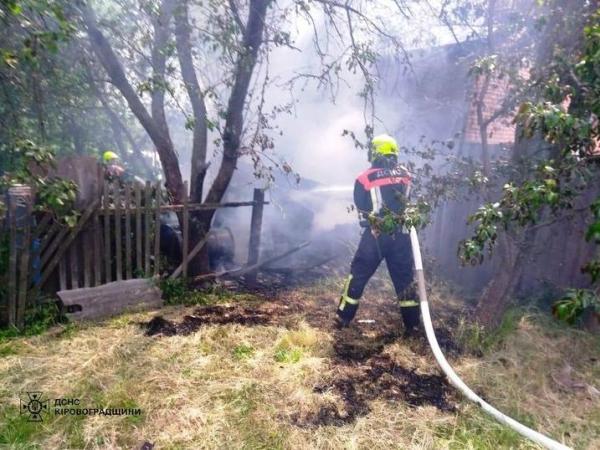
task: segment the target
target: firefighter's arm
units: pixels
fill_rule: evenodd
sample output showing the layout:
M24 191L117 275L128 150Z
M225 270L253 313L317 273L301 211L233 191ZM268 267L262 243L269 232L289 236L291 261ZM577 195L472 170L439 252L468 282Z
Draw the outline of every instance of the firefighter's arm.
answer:
M370 196L368 192L360 182L359 180L356 180L354 187L354 200L355 206L358 212L361 219L361 226L362 224L362 219L366 220L369 214L372 210L372 205Z

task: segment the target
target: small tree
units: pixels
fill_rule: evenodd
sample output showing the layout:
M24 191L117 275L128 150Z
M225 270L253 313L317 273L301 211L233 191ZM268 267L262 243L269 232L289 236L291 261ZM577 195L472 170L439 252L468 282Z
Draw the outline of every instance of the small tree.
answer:
M320 66L317 72L299 73L287 82L291 89L299 80L316 80L319 85L327 87L336 82L346 73L359 73L365 82L361 94L365 100L367 120L375 120L372 105L376 56L375 43L380 40L390 43L406 57L400 40L385 31L385 24L363 11L370 11L369 1L338 2L326 0L294 1L282 6L271 0L257 0L195 3L187 0L166 0L138 3L132 0L124 2L130 11L140 11L134 18L138 23L127 22L128 42L120 42L118 49L106 36L106 27L117 35L124 20L120 17L100 23L89 3L80 1L73 13L80 17L89 38L89 48L129 107L152 141L160 157L169 193L175 203L182 200L183 181L177 149L168 120L170 106L178 108L187 116L185 127L192 131L191 172L191 202L217 203L221 201L231 181L239 159L245 155L251 156L257 175L269 177L269 169L274 165L286 172L292 171L289 165L272 157L273 142L270 132L273 117L282 112L289 112L290 104L273 106L272 111L265 110L267 93L271 82L269 74L269 56L274 48L287 47L296 51L288 28L295 19L301 18L314 26L314 43ZM214 210L195 214L192 229L194 240L199 240L210 228ZM221 157L215 176L208 189L205 185L211 145ZM122 65L124 55L135 55L134 64ZM201 271L207 270L207 258L201 258L196 268ZM271 162L266 171L262 170L262 158ZM191 106L191 113L181 103L185 93L185 102ZM214 141L209 143L210 132L216 134ZM149 104L143 97L149 95Z

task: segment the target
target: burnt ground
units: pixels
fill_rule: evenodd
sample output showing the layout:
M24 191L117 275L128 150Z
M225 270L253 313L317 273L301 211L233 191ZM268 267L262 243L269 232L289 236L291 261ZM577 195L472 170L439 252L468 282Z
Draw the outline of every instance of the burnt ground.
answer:
M230 305L216 305L199 307L175 323L159 315L142 325L147 336L161 336L188 335L207 325L239 324L245 326L272 325L294 328L301 320L306 321L310 326L332 334L334 340L333 351L329 361L329 369L318 385L313 386L313 393L324 396L318 409L307 413L298 413L285 419L300 427L314 427L322 425L343 426L369 413L371 401L380 400L402 402L411 407L431 405L442 411L451 412L455 410L456 397L446 379L437 368L424 336L407 338L403 336L402 322L399 307L387 298L385 293L367 293L352 327L340 330L334 327L336 295L300 287L285 288L269 283L262 289L260 283L251 290L261 298L260 302ZM426 356L431 362L431 369L424 373L415 367L403 366L385 351L387 346L402 339L416 358ZM441 347L450 357L459 357L463 350L453 340L451 330L441 321L435 324L436 333ZM325 399L325 393L332 394L339 400L333 403ZM241 290L248 291L246 286L237 286Z

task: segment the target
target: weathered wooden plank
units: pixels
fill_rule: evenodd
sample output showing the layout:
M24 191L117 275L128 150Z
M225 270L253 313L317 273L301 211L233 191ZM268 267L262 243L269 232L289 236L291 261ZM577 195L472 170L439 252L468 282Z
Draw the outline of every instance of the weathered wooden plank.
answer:
M189 194L188 181L184 181L183 198L183 217L182 244L182 269L183 277L187 278L189 257L188 251L189 247L189 213L188 206Z
M23 197L25 205L21 238L21 253L19 273L18 299L16 319L17 327L22 329L24 326L28 287L30 254L31 246L31 224L33 204L33 200L30 193L29 197Z
M264 190L260 189L254 189L254 196L253 194L254 205L252 209L251 222L250 237L248 259L247 266L252 266L258 262L260 250L260 241L262 224L264 197ZM250 285L256 282L257 271L255 270L247 273L245 277L246 280Z
M70 230L68 226L62 226L52 240L52 242L46 247L41 255L41 267L44 267L50 261L52 257L64 242L64 237L68 234Z
M110 185L107 179L106 181L105 179L103 189L103 209L105 213L104 218L104 255L105 277L105 283L112 281L111 252L111 245L110 222L110 216L106 213L109 211L110 203Z
M135 201L136 227L136 231L135 235L136 241L136 267L138 274L143 272L142 253L142 218L141 189L140 185L136 183L135 188Z
M133 279L113 282L97 287L61 291L57 293L64 306L67 316L73 320L96 319L107 317L127 311L162 307L161 291L151 279Z
M160 275L160 220L161 212L160 208L161 204L161 185L159 181L156 185L155 194L155 208L154 231L154 275L155 277Z
M68 288L67 285L67 279L66 262L64 258L59 261L58 271L59 269L59 286L60 290L65 290Z
M120 188L118 185L114 185L113 196L114 207L115 213L115 257L116 261L115 265L116 275L116 281L122 281L122 235L121 216L122 218L121 209L121 201Z
M98 206L99 201L95 200L87 208L79 219L77 225L73 228L65 239L64 244L58 250L42 273L39 286L41 287L49 277L58 264L59 260L62 258L66 251L77 236L83 227L89 220Z
M40 254L43 255L45 254L49 244L51 243L56 234L61 228L63 225L58 221L54 221L50 227L44 235L43 235L40 246Z
M125 212L125 275L126 279L132 279L132 252L131 229L131 184L127 183L125 187L125 198L124 202Z
M43 216L41 221L39 221L33 231L32 230L31 239L33 240L38 239L45 232L53 218L52 214L47 213Z
M150 181L147 181L145 187L145 218L144 241L144 273L146 277L150 275L150 255L151 249L150 245L151 231L151 201L152 189Z
M102 238L100 221L98 211L96 211L93 218L94 222L93 226L94 244L94 285L98 286L102 284L102 267L101 244L101 236Z
M16 210L16 203L9 198L8 206L9 222L9 266L8 289L8 294L7 317L9 325L16 326L17 294L17 233Z
M83 275L83 279L84 287L91 287L92 283L91 284L92 272L91 267L92 255L90 250L94 247L93 246L89 239L93 237L92 236L89 229L86 229L82 237L83 247Z
M196 256L206 243L209 238L209 234L208 234L199 241L189 253L188 258L192 259ZM169 277L169 278L173 279L177 277L182 274L183 268L183 261L173 272Z
M70 247L69 252L69 256L71 279L71 289L78 289L80 284L79 283L79 256L77 250L76 239Z

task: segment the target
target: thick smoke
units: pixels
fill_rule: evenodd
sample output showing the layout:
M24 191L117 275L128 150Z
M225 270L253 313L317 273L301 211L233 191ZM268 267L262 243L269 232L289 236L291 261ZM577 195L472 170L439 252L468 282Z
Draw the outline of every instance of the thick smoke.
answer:
M285 82L300 73L319 71L319 61L314 50L312 25L300 22L296 26L294 44L301 52L279 47L273 51L269 59L270 78L282 81L269 85L265 110L289 102L292 95L297 100L291 114L279 114L273 122L283 133L273 135L275 147L273 157L277 160L285 160L300 177L300 184L293 177L275 169L273 182L254 179L252 164L247 158L240 161L226 200L248 200L253 187L267 188L267 198L270 202L265 211L263 227L263 254L275 254L305 240L321 241L325 239L347 242L357 242L360 231L356 211L352 210L352 191L355 177L369 166L366 150L356 148L351 138L342 134L347 129L364 141L365 123L371 120L365 109L365 100L357 94L364 88L364 80L360 74L344 74L344 81L333 87L318 87L316 82L297 83L290 93L290 86ZM422 51L416 48L410 51L411 64L399 62L401 56L386 52L376 67L380 77L375 92L374 130L376 134L385 132L394 135L402 146L411 147L425 134L442 140L455 132L444 113L435 115L434 99L412 98L411 94L416 84L431 82L424 74L426 70L419 61ZM247 254L249 208L219 211L216 224L231 228L236 239L236 259L243 264ZM416 35L426 29L426 22L435 18L415 20L413 28L403 28L405 40L425 46L449 38L430 26L430 35L417 39ZM215 161L209 171L207 183L211 182L218 166ZM183 155L184 173L189 173L186 162L190 158ZM421 112L430 108L434 113L424 118ZM316 258L324 251L322 247L314 250Z

